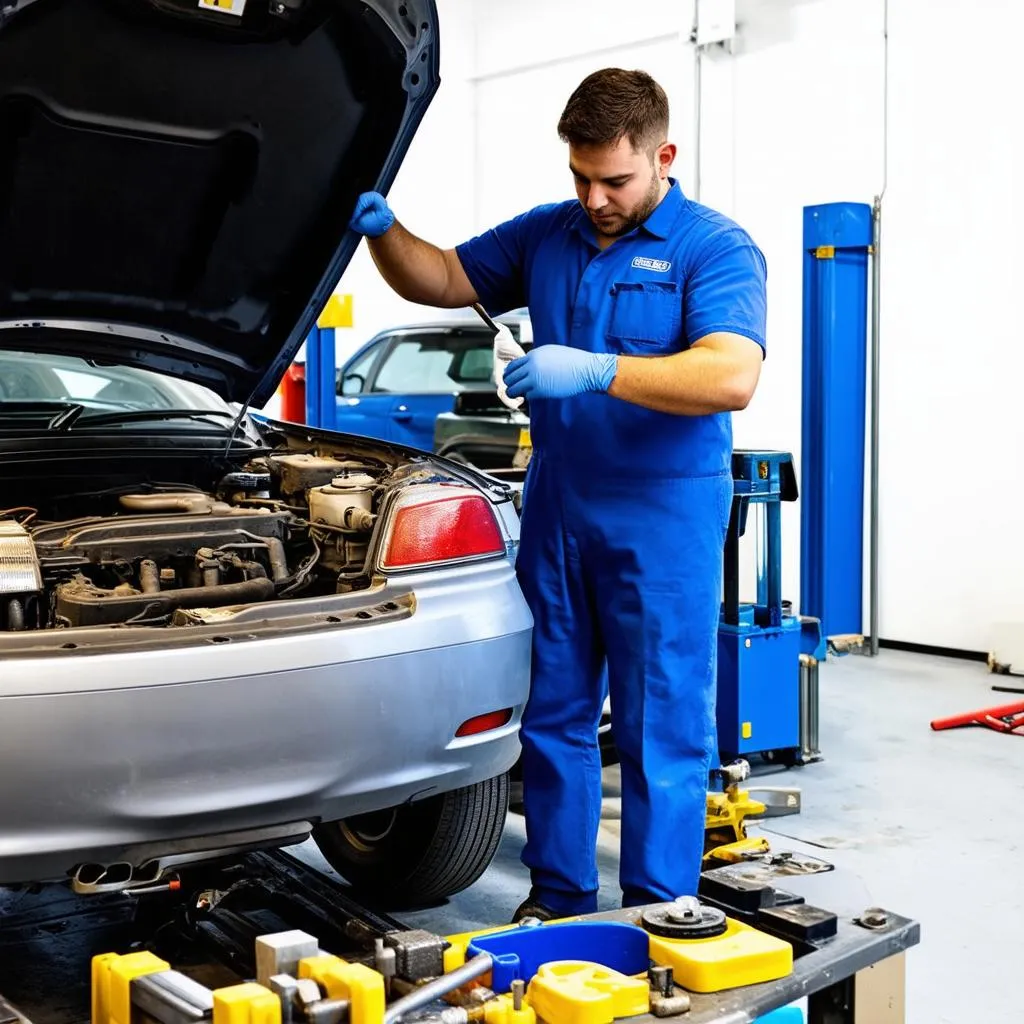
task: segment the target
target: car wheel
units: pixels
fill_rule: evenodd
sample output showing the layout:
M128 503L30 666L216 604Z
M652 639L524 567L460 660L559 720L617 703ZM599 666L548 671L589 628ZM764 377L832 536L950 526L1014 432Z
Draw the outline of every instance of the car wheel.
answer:
M481 876L493 858L503 831L509 801L509 777L505 774L486 781L394 808L322 824L314 830L314 839L330 865L356 888L385 906L409 908L441 900L465 889Z

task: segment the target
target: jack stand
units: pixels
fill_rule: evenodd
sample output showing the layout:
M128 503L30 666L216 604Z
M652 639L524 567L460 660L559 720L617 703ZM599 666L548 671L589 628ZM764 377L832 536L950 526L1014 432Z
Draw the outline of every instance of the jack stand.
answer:
M800 790L794 787L759 787L739 788L750 776L750 764L742 759L716 770L725 784L723 792L707 792L704 866L709 867L724 863L734 863L765 857L770 851L768 840L763 837L751 837L747 834L746 823L748 819L752 820L800 814L801 804Z

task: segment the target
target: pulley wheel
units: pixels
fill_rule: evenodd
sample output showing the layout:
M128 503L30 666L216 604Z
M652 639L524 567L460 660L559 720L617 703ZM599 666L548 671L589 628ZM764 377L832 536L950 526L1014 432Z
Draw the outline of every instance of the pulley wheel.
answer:
M725 933L727 926L725 913L718 909L700 904L693 900L685 903L681 901L663 904L648 908L642 915L642 926L650 933L664 938L697 940L716 937Z

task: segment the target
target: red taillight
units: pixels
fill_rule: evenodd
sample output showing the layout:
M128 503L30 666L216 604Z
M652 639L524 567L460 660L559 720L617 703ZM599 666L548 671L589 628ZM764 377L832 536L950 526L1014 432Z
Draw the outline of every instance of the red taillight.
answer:
M381 561L383 568L397 568L497 554L505 550L503 537L487 500L478 494L461 493L449 496L438 496L439 489L432 489L431 495L420 501L404 504L397 509Z
M492 712L474 717L463 723L456 732L456 737L462 737L474 735L502 727L510 721L513 713L512 708Z

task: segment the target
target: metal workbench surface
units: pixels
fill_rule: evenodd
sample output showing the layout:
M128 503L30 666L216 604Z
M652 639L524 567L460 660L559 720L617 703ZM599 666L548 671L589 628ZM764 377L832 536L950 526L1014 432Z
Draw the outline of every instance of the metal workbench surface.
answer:
M93 953L144 947L155 941L171 964L186 962L186 971L213 988L255 975L249 956L254 934L297 927L306 929L337 955L350 956L365 944L365 929L384 931L403 926L389 917L379 918L348 900L348 890L284 853L248 855L241 875L255 883L237 890L244 902L221 906L201 919L200 940L215 927L221 939L213 946L193 943L177 926L171 894L147 904L117 896L78 898L56 886L40 893L9 893L0 902L0 992L35 1024L79 1024L88 1018L88 961ZM764 881L837 916L836 936L826 940L794 942L794 970L786 978L709 995L691 994L691 1009L674 1018L682 1024L749 1024L774 1009L809 998L809 1024L878 1024L878 1018L854 1008L855 995L864 1004L856 978L874 977L878 981L885 972L867 970L883 962L902 965L902 952L920 942L920 925L906 917L870 909L870 898L861 879L838 870L802 875L794 865L775 869L754 864L736 867L752 885ZM641 909L593 914L586 919L637 923ZM0 1024L25 1020L11 1014L0 997ZM884 1016L885 1023L903 1020L901 1002L898 1014ZM645 1024L657 1019L651 1014L630 1019ZM207 953L214 949L220 954L207 962ZM252 921L243 918L250 910L256 914Z
M674 1018L682 1024L749 1024L771 1011L819 993L828 997L820 1000L819 1020L843 1022L854 1018L842 1016L842 1007L828 1004L844 1000L845 983L859 972L913 947L920 941L920 927L917 922L888 912L886 923L879 928L869 928L855 922L852 917L840 917L837 935L822 948L796 957L792 974L779 980L708 995L691 994L691 1011ZM618 911L595 915L592 919L636 922L636 912ZM650 1024L658 1019L650 1014L629 1019L636 1024ZM813 1006L808 1024L816 1024ZM825 1005L829 1006L829 1015L821 1015Z

